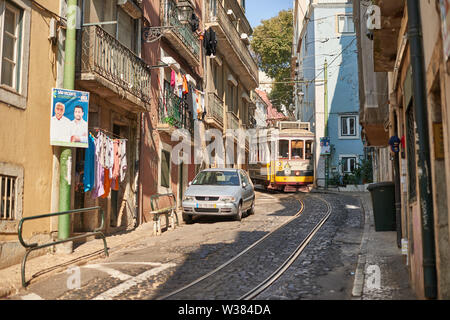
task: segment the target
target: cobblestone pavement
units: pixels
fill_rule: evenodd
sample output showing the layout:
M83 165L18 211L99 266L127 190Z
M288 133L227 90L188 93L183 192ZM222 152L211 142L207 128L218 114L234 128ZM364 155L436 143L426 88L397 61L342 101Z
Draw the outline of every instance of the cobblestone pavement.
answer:
M325 215L327 208L323 202L314 198L318 196L331 203L333 213L291 267L269 288L260 294L256 299L277 300L320 299L350 299L364 224L364 213L361 201L358 197L343 194L323 193L306 194L258 193L255 214L247 217L240 222L225 218L198 218L195 224L183 226L158 237L146 237L121 250L112 253L109 258L92 260L89 264L74 268L37 282L10 299L66 299L86 300L90 299L129 300L157 299L195 280L222 265L298 213L301 207L298 199L302 199L305 207L300 216L272 235L266 240L225 268L216 276L206 279L187 291L168 298L194 300L238 299L270 275L289 256L315 224Z
M300 204L292 195L263 193L258 192L255 214L245 218L240 222L227 218L199 218L194 225L183 225L175 230L165 232L159 237L150 236L145 234L141 239L134 239L132 243L127 245L122 249L113 251L109 258L91 260L88 265L81 265L79 270L68 268L58 274L33 283L25 290L20 290L19 294L8 298L13 299L32 299L36 298L49 299L91 299L124 283L131 288L127 292L127 299L141 299L145 294L141 289L143 281L147 281L146 285L158 287L165 278L166 271L176 270L188 261L198 261L196 269L189 273L185 281L193 280L204 273L210 271L247 247L281 224L288 220L300 210ZM77 271L80 276L80 288L75 290L68 290L75 285L68 282L77 275ZM51 259L50 255L46 257L35 258L43 262L42 268L52 264L44 261ZM27 269L39 270L31 266L35 263L32 259ZM134 279L143 274L142 278ZM110 298L116 298L116 294ZM123 295L117 294L118 298ZM146 229L151 232L151 228Z

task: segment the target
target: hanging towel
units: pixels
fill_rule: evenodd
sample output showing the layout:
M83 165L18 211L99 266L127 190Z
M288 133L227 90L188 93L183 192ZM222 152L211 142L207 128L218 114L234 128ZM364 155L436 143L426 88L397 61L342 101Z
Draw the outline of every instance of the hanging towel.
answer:
M95 180L95 141L94 137L90 134L89 133L88 140L88 148L85 153L84 171L83 182L84 188L84 192L87 192L92 190L94 186Z
M111 188L110 170L105 168L104 171L104 194L100 197L103 198L107 198L109 195Z
M120 182L123 182L125 178L127 169L127 164L126 145L126 140L121 140L120 147L121 151L120 152L120 158L121 156L120 163Z
M170 86L173 87L175 86L176 82L176 75L174 70L172 70L171 73L171 77Z
M183 86L182 84L183 90L183 94L187 94L189 91L188 87L188 83L185 75L183 75Z

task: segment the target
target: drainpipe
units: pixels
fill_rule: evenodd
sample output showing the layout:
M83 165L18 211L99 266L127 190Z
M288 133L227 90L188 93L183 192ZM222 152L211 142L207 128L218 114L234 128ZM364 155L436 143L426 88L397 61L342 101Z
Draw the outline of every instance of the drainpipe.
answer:
M324 67L324 136L328 138L328 82L327 84L328 78L328 64L326 59L325 58ZM328 155L325 155L325 189L328 190L329 177L329 173L330 159L331 155L326 154ZM330 143L331 145L331 140Z
M65 46L65 59L63 85L64 89L74 89L75 75L76 42L76 24L77 0L67 0L67 24ZM64 147L61 152L60 159L60 176L59 211L66 211L70 210L71 198L71 182L72 160L72 149ZM58 216L58 238L62 240L69 238L71 229L70 218L70 214Z
M414 0L407 0L408 20L408 33L410 44L410 52L413 82L413 93L418 140L418 166L419 180L420 204L422 219L422 229L423 263L425 298L435 299L437 295L437 284L434 233L434 224L432 194L431 171L429 151L430 149L428 136L429 134L428 128L427 105L425 81L425 72L420 12L420 1Z

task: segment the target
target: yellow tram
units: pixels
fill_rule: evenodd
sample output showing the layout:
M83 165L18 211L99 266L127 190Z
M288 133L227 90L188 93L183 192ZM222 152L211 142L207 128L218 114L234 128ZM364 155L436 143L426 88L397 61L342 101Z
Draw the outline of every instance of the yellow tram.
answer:
M270 161L263 161L249 166L249 173L252 180L255 184L259 184L270 190L278 190L286 192L293 192L303 190L309 185L314 183L314 172L313 153L314 139L315 135L310 130L309 123L302 122L280 121L278 130L271 129L268 138L271 142L267 144L270 150Z

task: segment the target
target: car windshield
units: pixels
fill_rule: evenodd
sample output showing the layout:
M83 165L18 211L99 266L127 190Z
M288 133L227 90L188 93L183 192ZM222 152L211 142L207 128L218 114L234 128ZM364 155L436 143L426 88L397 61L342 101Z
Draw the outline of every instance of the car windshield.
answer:
M204 171L198 174L198 175L192 183L192 185L217 185L236 186L240 185L239 177L237 172L229 171Z

